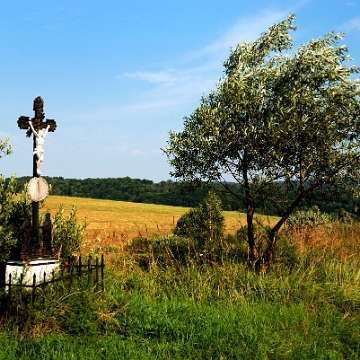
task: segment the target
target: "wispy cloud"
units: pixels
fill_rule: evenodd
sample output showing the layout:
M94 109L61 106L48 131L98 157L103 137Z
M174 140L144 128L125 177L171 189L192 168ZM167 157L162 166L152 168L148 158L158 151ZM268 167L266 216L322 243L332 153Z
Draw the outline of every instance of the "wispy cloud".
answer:
M154 72L145 72L139 71L132 73L125 73L121 76L117 77L119 78L123 77L132 78L136 79L143 80L153 83L173 83L177 81L176 75L175 77L174 74L174 70L162 70L164 71Z
M172 60L171 64L165 64L169 69L160 69L154 72L146 71L126 72L116 78L130 78L138 80L145 81L154 85L149 92L149 89L143 98L144 104L133 104L137 109L153 107L164 107L187 102L193 96L197 101L202 94L214 89L218 80L222 75L222 61L227 58L231 47L245 40L252 40L258 37L261 32L267 29L270 25L286 18L288 13L284 11L265 11L253 17L242 17L222 34L219 38L199 49L196 49L177 58ZM129 104L126 106L129 110ZM134 108L131 104L130 108Z
M50 2L38 10L24 14L20 16L23 21L40 24L46 29L52 31L58 31L65 27L69 22L75 19L79 20L83 12L81 6L75 5L70 5L66 7L62 6L55 5Z
M241 42L246 41L251 41L258 37L261 32L265 31L269 26L286 18L289 12L281 11L265 11L260 14L250 17L242 17L232 26L223 33L220 37L201 49L193 51L187 55L189 60L193 59L206 57L210 59L222 57L222 58L227 57L229 49Z
M246 40L250 41L256 38L271 25L286 18L289 13L284 11L265 11L252 17L242 17L215 40L201 48L192 51L174 59L164 65L165 69L161 68L157 71L144 71L126 72L118 76L119 81L125 78L146 82L151 85L142 91L140 102L138 95L133 102L106 107L91 113L90 118L97 118L118 119L151 117L159 119L172 117L181 118L188 113L189 109L193 110L203 94L207 94L216 87L217 82L223 73L222 61L228 57L230 48L241 42ZM183 110L183 114L179 115L175 112ZM87 121L90 116L86 115Z
M340 30L343 31L348 34L351 34L360 32L360 16L353 18L340 26Z

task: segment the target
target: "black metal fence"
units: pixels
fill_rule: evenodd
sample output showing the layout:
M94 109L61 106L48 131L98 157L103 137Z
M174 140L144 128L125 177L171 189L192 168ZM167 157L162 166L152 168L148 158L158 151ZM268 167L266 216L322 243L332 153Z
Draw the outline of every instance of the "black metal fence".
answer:
M20 278L13 279L12 274L9 274L9 278L5 280L4 286L10 297L14 287L19 288L19 287L26 288L32 291L32 301L34 302L37 288L45 289L48 285L62 282L69 281L69 288L72 288L74 279L79 279L80 283L84 284L83 276L87 277L85 284L89 287L93 288L95 291L104 290L104 267L105 269L104 255L102 255L99 263L99 258L95 258L95 263L90 256L84 264L82 261L81 255L78 259L77 263L59 267L58 271L54 271L50 274L44 273L42 278L38 279L34 273L31 284L24 283L24 275L21 274Z

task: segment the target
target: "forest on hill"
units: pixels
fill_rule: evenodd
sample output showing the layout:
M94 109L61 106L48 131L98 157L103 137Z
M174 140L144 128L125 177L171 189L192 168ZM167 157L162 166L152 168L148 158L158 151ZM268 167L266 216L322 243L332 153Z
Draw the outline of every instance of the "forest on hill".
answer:
M62 177L44 177L51 186L51 195L81 197L99 199L106 199L139 203L159 204L177 206L194 207L203 201L209 189L205 186L192 190L183 183L170 180L155 183L151 180L139 179L131 179L130 177L118 178L99 178L77 179L66 179ZM347 196L337 193L336 196L325 196L320 192L315 192L302 204L302 208L309 208L315 205L323 212L328 213L335 213L343 209L350 213L358 215L357 204ZM230 194L221 191L222 187L217 184L213 184L212 189L217 190L222 203L223 210L228 211L244 211L243 203ZM277 215L279 207L280 201L277 203L267 203L259 212L268 215ZM18 177L17 191L20 193L24 186L30 179L30 177ZM234 183L229 185L230 189L244 197L243 192L239 184Z

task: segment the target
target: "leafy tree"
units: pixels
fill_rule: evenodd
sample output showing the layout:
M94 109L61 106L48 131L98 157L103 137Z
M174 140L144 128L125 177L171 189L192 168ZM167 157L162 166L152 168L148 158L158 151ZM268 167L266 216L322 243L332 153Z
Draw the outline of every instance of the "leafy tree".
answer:
M0 140L0 158L5 157L3 156L10 155L12 153L12 149L11 145L8 144L9 140L7 137L4 141Z
M357 178L360 163L359 142L360 138L359 125L359 81L351 79L360 69L347 64L347 46L337 44L344 35L331 32L318 39L313 39L301 46L292 55L289 51L293 44L289 33L294 27L295 16L290 14L288 19L272 26L255 41L241 43L232 49L228 60L224 62L225 74L218 84L217 89L201 99L200 106L189 116L184 118L184 130L178 133L170 132L168 143L164 150L174 171L170 173L173 177L197 184L202 181L219 183L244 203L247 215L247 235L252 259L257 263L271 261L278 232L294 210L309 194L317 189L331 189L330 185L350 183ZM254 214L262 206L282 194L283 202L277 202L280 219L269 231L268 247L261 255L256 252L254 232ZM241 185L245 194L243 198L229 187L230 178ZM295 195L289 200L288 193L295 190Z

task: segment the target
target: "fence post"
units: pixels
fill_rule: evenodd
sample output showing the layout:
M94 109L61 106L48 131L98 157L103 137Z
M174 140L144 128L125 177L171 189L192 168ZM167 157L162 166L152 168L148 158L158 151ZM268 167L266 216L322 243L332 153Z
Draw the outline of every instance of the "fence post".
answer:
M9 296L11 296L11 292L12 278L12 273L10 273L9 276Z
M73 285L73 272L74 268L72 265L70 268L69 274L70 272L70 289L72 289Z
M43 279L43 283L42 286L43 284L42 288L45 289L46 283L46 273L44 270Z
M78 259L78 272L79 276L81 276L82 270L82 263L81 254Z
M78 259L78 276L79 280L78 278L80 288L82 288L82 278L81 280L82 274L82 261L81 254Z
M89 255L88 262L88 271L87 269L88 275L88 287L90 283L91 271L91 258Z
M98 257L96 257L96 261L95 266L96 270L95 277L95 285L96 283L95 288L97 292L98 289L98 268L99 270L98 261Z
M36 282L36 274L34 273L33 277L32 292L32 304L34 304L35 298Z
M104 266L105 268L104 259L104 254L102 254L101 257L101 275L102 289L104 292Z

